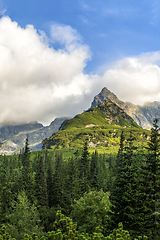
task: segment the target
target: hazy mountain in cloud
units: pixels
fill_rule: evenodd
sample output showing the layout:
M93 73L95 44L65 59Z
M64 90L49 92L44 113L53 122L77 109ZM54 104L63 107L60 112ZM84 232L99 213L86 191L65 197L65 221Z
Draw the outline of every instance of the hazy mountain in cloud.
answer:
M160 118L160 102L154 101L156 102L149 102L144 104L143 106L137 105L127 102L126 103L118 99L116 95L110 91L105 87L104 87L100 93L94 97L94 99L91 105L91 107L98 105L101 103L102 103L109 99L115 103L120 107L130 116L134 119L137 124L143 128L148 129L152 128L153 120L154 119L156 115L156 117Z
M0 134L1 138L0 139L3 144L2 145L0 149L0 154L8 154L19 153L21 148L22 149L23 149L25 145L26 137L28 137L29 141L29 146L31 150L41 150L42 148L42 140L46 138L52 136L53 132L57 131L62 123L66 118L56 118L55 120L51 122L49 126L44 127L41 123L35 122L26 123L20 124L13 124L15 125L7 124L0 127Z

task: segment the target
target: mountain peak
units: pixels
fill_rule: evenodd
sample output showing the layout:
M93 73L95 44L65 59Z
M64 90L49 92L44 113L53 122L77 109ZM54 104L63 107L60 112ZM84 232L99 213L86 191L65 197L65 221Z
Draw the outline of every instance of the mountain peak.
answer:
M124 102L118 99L117 96L105 87L104 87L99 94L95 96L93 101L91 105L91 107L98 105L106 101L106 100L110 100L116 104L126 112L129 116L133 118L136 123L143 128L150 129L152 126L154 117L156 116L159 117L160 115L159 110L160 112L160 102L157 101L145 103L143 106L136 105L129 102Z
M116 95L105 87L104 87L99 94L95 96L93 101L91 105L91 108L100 104L101 103L106 102L104 101L109 100L114 101L118 99Z

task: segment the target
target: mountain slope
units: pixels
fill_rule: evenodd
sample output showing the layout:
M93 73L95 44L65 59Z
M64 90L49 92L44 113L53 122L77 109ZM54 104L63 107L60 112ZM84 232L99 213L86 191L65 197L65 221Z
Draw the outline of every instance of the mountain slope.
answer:
M42 140L47 137L51 136L53 132L57 131L62 122L66 119L64 118L57 118L53 121L52 121L50 125L45 127L40 123L36 122L32 122L24 124L12 125L10 124L1 126L0 129L1 142L3 142L3 143L0 149L0 154L6 154L6 155L15 153L19 153L20 149L24 148L26 137L28 137L29 141L29 146L31 150L38 150L42 149Z
M148 129L149 129L152 127L153 119L156 117L160 118L160 102L157 102L147 103L142 106L132 104L127 102L125 104L123 101L119 100L115 94L111 92L105 87L104 87L100 93L94 97L94 99L90 107L95 106L106 101L106 99L110 99L111 100L124 110L128 115L132 117L137 124L143 128Z
M67 121L61 129L64 130L76 128L81 128L85 127L90 124L99 126L104 125L112 124L122 126L133 126L138 127L138 125L124 112L122 108L121 108L110 100L107 100L103 103L102 103L98 106L93 107L87 111L84 112L84 113L76 115L75 117Z
M110 100L107 101L97 106L95 106L90 109L89 110L77 115L73 118L69 120L65 120L61 126L59 131L52 134L52 136L43 140L43 148L51 148L55 149L64 148L76 149L83 146L85 139L87 138L89 142L89 147L101 147L101 148L105 147L106 149L110 146L119 146L119 140L122 129L127 133L132 129L135 134L137 138L147 138L147 132L142 129L132 118L125 113L123 109L122 109Z

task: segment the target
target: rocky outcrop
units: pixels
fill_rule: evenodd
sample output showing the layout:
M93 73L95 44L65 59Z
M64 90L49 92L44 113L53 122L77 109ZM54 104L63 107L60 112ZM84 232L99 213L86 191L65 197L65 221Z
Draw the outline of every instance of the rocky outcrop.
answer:
M113 102L117 101L118 99L116 95L110 91L105 87L104 87L100 93L94 97L94 99L91 105L91 108L100 104L101 103L106 101L107 100L111 100Z
M127 102L126 103L118 99L116 95L110 91L105 87L104 87L100 93L94 97L94 99L91 105L91 107L95 106L106 101L108 99L115 103L126 112L129 116L133 118L136 123L143 128L148 129L150 129L152 126L153 120L155 117L160 118L160 102L152 102L144 104L143 106L137 105Z

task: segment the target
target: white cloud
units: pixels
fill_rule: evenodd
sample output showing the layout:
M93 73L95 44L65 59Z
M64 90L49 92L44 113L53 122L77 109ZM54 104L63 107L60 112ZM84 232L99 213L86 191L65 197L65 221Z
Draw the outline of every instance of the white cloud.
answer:
M125 58L115 63L113 67L107 71L105 73L102 78L101 84L106 86L115 93L116 93L119 98L124 101L129 101L136 104L142 104L148 101L153 101L157 100L160 101L160 69L159 65L160 61L160 52L152 52L150 53L144 53L139 56L135 57Z
M49 46L47 37L43 31L38 31L31 25L26 26L26 28L21 28L16 22L12 22L9 17L2 17L0 20L0 110L0 123L7 121L28 121L37 120L45 124L51 122L55 117L68 116L72 116L83 111L90 107L94 95L99 93L104 86L111 90L123 101L129 101L138 104L142 104L147 101L151 101L160 100L160 52L144 53L136 57L125 58L117 62L105 72L103 76L84 74L84 69L88 60L91 56L89 48L83 43L77 31L68 26L55 24L51 27L51 36L53 42L57 41L63 44L62 48L57 50Z
M52 40L55 41L57 41L67 46L71 45L72 44L77 45L75 44L78 44L76 43L81 41L81 38L77 31L70 26L68 24L67 26L65 25L60 24L54 23L56 24L52 24L51 31Z
M48 123L56 117L59 116L63 116L67 114L65 110L69 104L71 108L68 112L68 114L76 114L76 110L74 107L75 98L80 99L89 91L90 85L90 81L89 76L83 74L83 70L90 55L89 47L81 43L80 38L77 32L69 26L56 25L52 26L51 31L53 39L61 42L66 46L62 49L56 50L48 46L45 34L44 32L39 32L31 25L26 26L26 28L21 28L16 22L12 22L9 17L4 17L0 19L0 95L1 99L0 108L0 122L13 120L26 121L37 120ZM68 100L73 99L69 103ZM63 104L59 102L62 100Z

